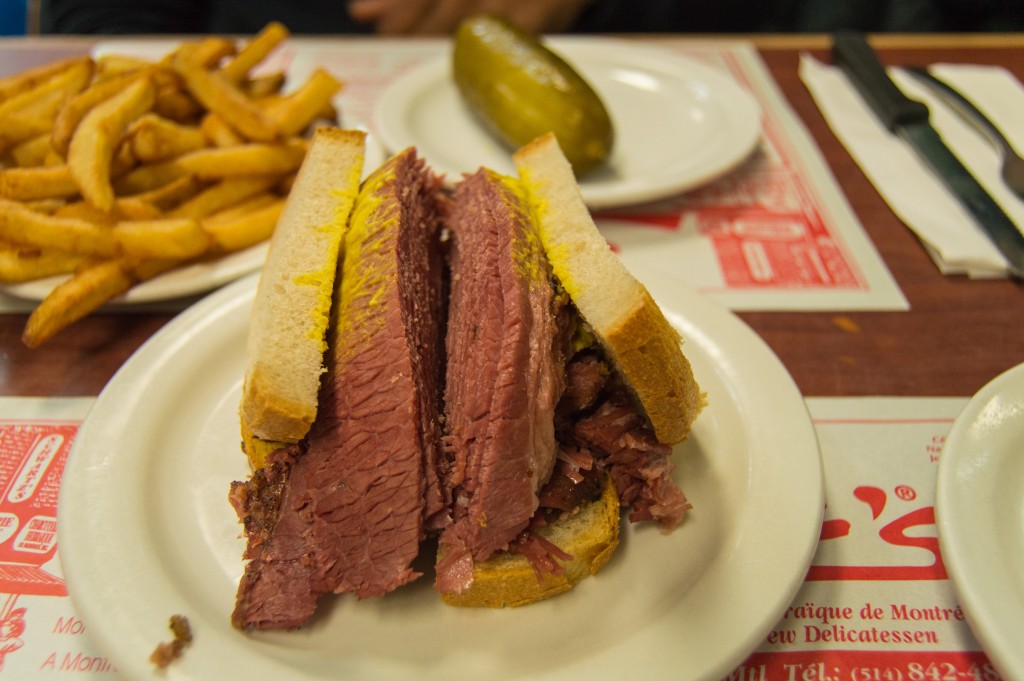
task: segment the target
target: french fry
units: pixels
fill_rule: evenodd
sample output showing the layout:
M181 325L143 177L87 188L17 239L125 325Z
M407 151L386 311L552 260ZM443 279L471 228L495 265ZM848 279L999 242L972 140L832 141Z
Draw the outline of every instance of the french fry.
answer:
M84 197L100 209L109 211L113 208L115 197L110 178L111 163L118 143L129 123L150 109L155 99L155 87L148 77L135 82L121 93L94 107L82 120L71 140L68 153L68 166Z
M112 257L119 254L119 246L110 228L81 219L54 216L33 211L16 202L0 200L0 240L21 246L34 247L43 250L56 250L94 256Z
M203 221L203 226L214 242L209 253L216 254L232 252L244 249L266 240L272 235L285 203L285 199L267 195L262 195L242 206L219 213Z
M185 81L188 91L203 105L209 110L218 114L242 135L248 139L260 142L273 142L281 136L279 131L266 119L261 109L230 80L219 72L212 72L200 67L186 63L176 63L175 68Z
M28 209L38 213L52 215L66 204L65 199L55 198L47 198L23 202L23 205Z
M189 218L166 218L157 220L141 221L119 221L110 231L117 245L119 253L127 257L138 259L171 259L182 260L198 256L210 247L210 238L197 221Z
M147 281L184 264L185 261L170 259L148 259L140 261L128 262L126 266L129 267L132 274L138 282Z
M134 81L146 75L151 69L140 68L130 72L120 73L113 77L95 84L73 97L62 106L55 119L52 136L52 145L55 150L66 156L71 139L80 122L91 109L122 91Z
M75 196L79 193L78 186L66 165L54 165L22 168L9 168L0 170L0 199L27 201Z
M128 128L127 135L135 158L142 163L151 163L167 160L205 147L207 140L202 130L194 126L186 126L150 113L140 117Z
M237 204L258 194L267 192L279 179L276 175L264 176L260 175L226 178L199 193L167 213L167 217L184 217L201 218Z
M178 61L183 61L207 69L215 67L225 58L236 55L236 45L234 41L224 37L216 36L206 36L197 42L184 44L168 56L165 61L172 64Z
M222 221L229 221L241 218L255 211L263 208L277 201L283 201L285 197L272 193L262 193L219 211L204 218L202 221L205 229L207 224Z
M118 198L111 213L106 212L85 201L80 201L64 205L56 210L53 215L63 218L74 218L102 225L112 226L121 220L154 220L162 217L162 212L158 207L144 200L134 197Z
M43 166L57 166L66 165L66 159L55 151L51 149L47 154L43 161Z
M125 256L139 259L150 258L185 259L201 254L210 246L210 239L196 220L185 218L127 221L121 221L111 226L92 222L87 219L39 214L10 201L0 201L0 239L15 245L105 257Z
M103 260L80 268L75 275L57 286L31 313L22 336L23 343L30 348L35 348L55 336L58 332L92 312L110 300L128 291L137 281L128 269L119 260Z
M60 251L43 251L36 249L26 249L8 245L0 247L0 283L9 284L21 283L73 272L78 266L86 260L86 256Z
M181 264L180 260L150 260L140 261L127 258L92 261L78 268L73 276L57 286L31 313L23 331L22 341L28 348L36 348L69 326L115 298L127 292L136 284L168 271Z
M303 86L286 96L274 102L267 110L267 116L275 126L285 134L290 136L298 133L306 128L321 112L330 107L332 98L343 87L343 83L323 69L316 69Z
M108 53L95 57L95 78L100 81L119 76L134 71L152 67L152 63L140 57Z
M255 66L261 62L277 47L289 37L290 33L284 25L278 22L271 22L264 27L254 38L244 45L237 55L220 69L221 74L230 81L236 83L241 83Z
M208 141L214 146L222 147L235 146L245 143L245 140L232 128L226 123L222 117L215 113L208 113L203 117L200 127Z
M111 160L110 171L110 177L114 178L118 177L135 168L138 164L138 160L135 156L133 147L122 138L118 144Z
M286 78L284 72L275 72L251 78L247 80L243 83L244 90L248 96L254 99L259 99L278 94L285 84Z
M0 79L0 101L5 101L22 93L34 88L39 84L59 76L59 74L78 65L92 61L88 56L83 57L71 57L28 69L24 71Z
M191 198L201 190L202 186L199 180L190 175L184 175L172 180L163 185L145 192L139 193L127 198L133 198L157 207L158 209L166 211Z
M255 143L223 148L208 148L187 154L169 162L183 174L191 174L201 179L209 180L242 175L257 175L284 174L298 168L304 158L306 146L301 140L292 140L285 144L271 145Z
M144 221L157 220L163 217L163 211L155 205L145 200L138 197L127 197L117 199L115 203L114 214L116 219L121 220Z
M112 226L116 221L112 214L101 210L92 204L82 200L65 204L51 214L56 218L81 220L98 225Z
M115 178L112 184L117 195L133 195L145 192L154 191L189 174L186 170L180 167L173 160L156 164L140 166ZM0 192L2 192L2 182L0 182ZM0 178L2 178L2 171L0 171Z
M20 167L33 167L46 165L50 158L51 146L51 135L44 132L19 144L11 149L10 154L16 165Z
M158 87L156 100L153 106L153 112L164 118L183 124L192 124L202 116L204 110L191 94L185 91L182 86L165 84Z
M53 119L25 116L14 113L5 116L0 123L0 152L5 152L18 145L42 134L48 133L53 128Z
M0 121L13 113L29 117L52 117L67 98L85 88L92 76L94 63L90 60L84 60L72 65L65 70L27 90L3 100L0 104Z

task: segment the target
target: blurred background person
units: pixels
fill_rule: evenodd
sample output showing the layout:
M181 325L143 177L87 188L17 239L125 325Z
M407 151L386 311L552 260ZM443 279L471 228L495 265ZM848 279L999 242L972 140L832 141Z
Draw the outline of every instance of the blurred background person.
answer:
M435 35L449 33L465 17L482 12L498 14L528 30L539 33L754 31L767 18L769 3L740 0L689 1L676 0L36 0L41 2L41 29L46 33L112 34L190 33L253 34L271 20L282 22L295 34L377 33L387 35Z
M971 32L1024 30L1024 0L693 0L34 0L40 3L40 24L43 33L119 34L188 33L253 34L274 19L283 23L295 34L329 34L436 35L449 33L464 17L481 12L494 12L536 33L651 33L829 32L842 29L882 32Z

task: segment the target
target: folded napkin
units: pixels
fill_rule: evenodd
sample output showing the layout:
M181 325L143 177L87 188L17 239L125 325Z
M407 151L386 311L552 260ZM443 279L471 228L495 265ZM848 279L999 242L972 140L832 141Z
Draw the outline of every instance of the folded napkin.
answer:
M827 65L807 55L801 56L800 75L831 128L894 212L924 243L940 271L947 274L963 274L979 278L1007 276L1006 261L973 220L908 144L886 130L838 67ZM1003 185L999 172L999 153L984 137L900 68L888 70L895 83L910 97L928 104L932 124L948 145L1020 229L1024 224L1024 203ZM1019 150L1024 148L1024 88L1010 72L998 67L957 64L934 64L928 69L967 96L996 124Z

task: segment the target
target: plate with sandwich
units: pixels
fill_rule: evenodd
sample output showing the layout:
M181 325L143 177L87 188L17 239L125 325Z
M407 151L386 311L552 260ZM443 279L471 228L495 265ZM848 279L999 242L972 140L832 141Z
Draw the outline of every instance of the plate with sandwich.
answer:
M639 673L650 678L721 679L757 647L797 592L816 547L824 503L817 438L798 389L769 348L732 314L693 292L654 277L641 285L612 253L590 217L568 163L550 135L516 152L516 176L480 169L448 193L426 158L409 148L372 170L361 183L364 134L326 129L312 143L261 271L214 293L178 317L139 350L108 384L77 434L57 512L62 564L73 603L99 646L128 677L322 679L618 678ZM167 645L170 617L192 630Z
M610 157L601 167L579 177L579 187L591 210L653 201L684 192L715 180L742 164L753 153L761 137L760 107L755 98L728 75L708 65L664 50L615 40L553 37L545 42L575 67L604 101L616 135ZM465 172L474 172L480 164L504 173L514 172L510 151L478 121L465 104L452 77L451 58L447 56L421 64L398 79L382 94L375 111L374 127L385 147L394 152L414 144L453 184Z

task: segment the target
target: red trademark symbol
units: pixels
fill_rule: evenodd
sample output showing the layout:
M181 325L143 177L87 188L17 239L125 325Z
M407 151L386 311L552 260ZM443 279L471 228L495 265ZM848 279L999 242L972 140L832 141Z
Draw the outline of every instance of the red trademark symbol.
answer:
M896 497L906 501L911 501L915 499L917 495L915 490L911 487L907 485L900 485L895 488Z

